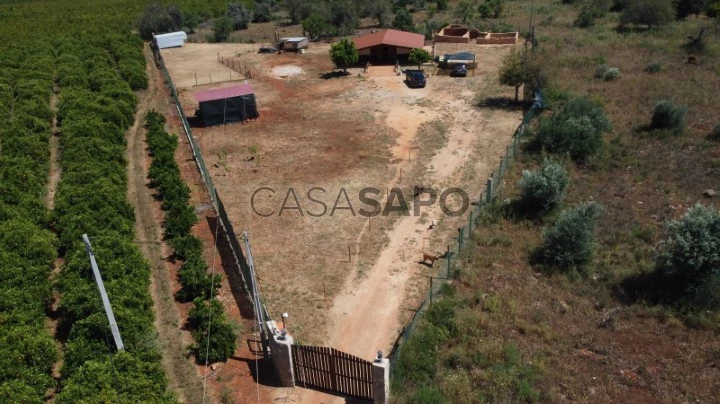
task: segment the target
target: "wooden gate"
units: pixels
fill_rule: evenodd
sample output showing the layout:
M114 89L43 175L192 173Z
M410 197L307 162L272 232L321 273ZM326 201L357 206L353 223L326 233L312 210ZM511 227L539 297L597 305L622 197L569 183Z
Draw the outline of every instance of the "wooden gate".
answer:
M329 347L297 345L292 345L292 355L296 385L309 385L351 396L369 399L373 399L372 386L372 363L368 361Z

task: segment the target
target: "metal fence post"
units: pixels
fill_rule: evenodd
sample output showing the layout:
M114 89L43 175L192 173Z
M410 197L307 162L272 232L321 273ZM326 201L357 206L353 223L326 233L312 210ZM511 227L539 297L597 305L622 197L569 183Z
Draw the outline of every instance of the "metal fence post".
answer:
M486 203L490 203L492 202L493 190L493 178L492 176L487 180L486 191Z

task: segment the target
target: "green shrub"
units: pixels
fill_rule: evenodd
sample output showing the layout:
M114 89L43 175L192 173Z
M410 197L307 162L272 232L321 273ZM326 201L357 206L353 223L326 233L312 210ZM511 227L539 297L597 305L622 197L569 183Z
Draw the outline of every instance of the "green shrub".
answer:
M504 0L484 0L478 7L478 12L481 18L499 18L502 14L504 7Z
M652 116L650 126L651 129L666 129L678 134L683 132L685 128L685 116L687 111L687 107L675 104L669 100L662 100L655 105Z
M548 212L560 204L564 195L565 189L568 184L569 180L567 173L561 164L545 158L539 171L523 171L521 179L518 184L520 191L520 204L526 213L543 213Z
M232 31L233 26L233 22L231 18L227 16L222 16L216 20L213 26L213 38L215 42L222 42L228 39L229 35Z
M628 0L623 9L620 19L620 25L623 26L628 24L645 25L649 27L661 26L667 24L675 19L675 9L671 0Z
M698 204L678 220L672 221L666 224L666 234L663 240L658 245L657 265L663 276L674 280L673 284L681 290L675 291L681 294L680 299L691 307L716 309L720 307L720 212L713 208L708 208Z
M602 79L606 81L611 81L615 80L620 77L620 73L619 68L615 67L611 67L607 65L603 64L596 69L595 74L595 78Z
M574 23L577 27L588 27L594 25L596 19L604 17L608 12L612 4L611 4L610 0L585 0L583 3L578 16Z
M543 234L543 244L533 257L534 263L539 263L551 269L558 269L566 272L570 270L583 270L592 257L595 235L595 224L602 211L601 206L595 202L589 202L574 208L563 211L554 226Z
M225 361L234 354L238 335L238 330L227 320L221 304L215 298L207 302L201 298L194 299L194 307L189 311L188 318L188 325L195 341L195 348L196 356L199 362L207 362L211 363L221 361Z
M539 125L538 138L541 145L550 152L569 155L574 161L581 162L597 152L603 144L602 133L610 130L611 126L601 106L598 105L583 97L574 97L565 101L563 105L549 118L541 118Z
M645 67L644 71L648 73L658 73L663 70L662 69L662 64L659 62L654 62L649 64Z

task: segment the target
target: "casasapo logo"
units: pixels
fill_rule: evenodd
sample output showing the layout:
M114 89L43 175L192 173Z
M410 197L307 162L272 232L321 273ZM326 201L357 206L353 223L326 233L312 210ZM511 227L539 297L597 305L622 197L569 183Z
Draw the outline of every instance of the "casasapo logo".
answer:
M265 186L256 189L251 195L251 206L254 213L263 217L293 215L316 217L346 215L367 217L388 216L394 213L405 216L420 216L425 208L438 204L443 214L453 217L462 216L471 204L468 195L461 187L451 187L443 189L421 186L415 186L406 196L401 188L396 187L384 190L374 187L365 187L354 193L349 193L344 186L334 191L319 187L303 189L290 187L281 190Z

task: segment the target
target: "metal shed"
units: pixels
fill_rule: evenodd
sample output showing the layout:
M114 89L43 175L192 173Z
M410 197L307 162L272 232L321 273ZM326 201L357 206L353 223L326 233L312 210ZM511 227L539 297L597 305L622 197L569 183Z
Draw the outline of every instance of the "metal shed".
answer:
M298 50L303 49L308 47L309 43L309 39L306 37L288 37L286 38L280 38L278 48L286 51L291 50Z
M154 35L154 39L157 45L158 49L161 49L175 47L182 47L187 39L187 34L183 31L177 31L179 32L165 33L167 34Z
M228 123L241 122L259 117L253 88L249 84L245 83L240 85L198 92L193 94L195 98L199 103L199 107L196 114L204 126L210 126Z

